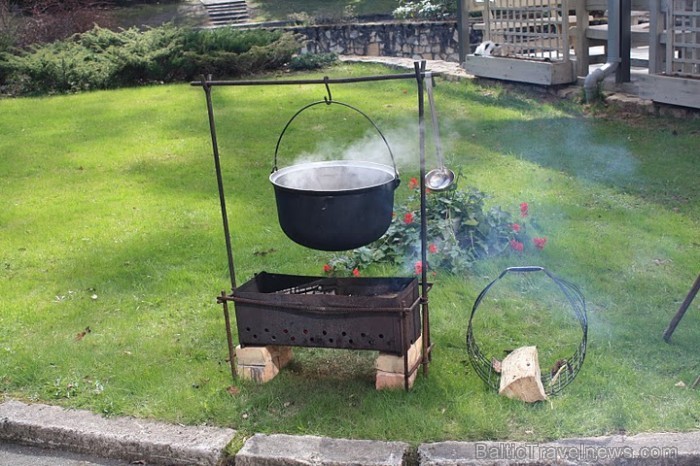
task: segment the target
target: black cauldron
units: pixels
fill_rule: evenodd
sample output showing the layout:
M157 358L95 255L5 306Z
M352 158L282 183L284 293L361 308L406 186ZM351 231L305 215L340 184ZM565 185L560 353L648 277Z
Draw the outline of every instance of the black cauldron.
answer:
M269 178L274 186L279 223L286 235L298 244L318 250L337 251L353 249L370 243L381 237L387 230L392 220L394 193L400 182L393 168L385 165L368 162L344 161L329 161L299 164L284 168L272 173Z
M274 165L270 180L274 187L279 223L285 234L296 243L313 249L329 251L340 251L354 249L368 244L380 238L387 230L392 220L394 197L394 191L400 183L393 153L385 137L374 122L362 111L350 105L327 99L308 104L296 112L288 122L279 136L275 150ZM322 104L346 107L362 115L377 131L387 148L394 167L371 162L337 160L333 161L302 163L277 170L277 160L280 144L287 129L297 116L307 109Z

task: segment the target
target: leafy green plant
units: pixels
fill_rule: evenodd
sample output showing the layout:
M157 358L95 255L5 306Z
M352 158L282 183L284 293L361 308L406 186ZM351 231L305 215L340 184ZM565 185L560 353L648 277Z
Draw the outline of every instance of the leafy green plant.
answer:
M393 11L393 16L398 19L443 19L454 15L456 11L456 3L452 1L440 0L428 0L410 1L400 0L400 6Z
M294 53L298 52L299 44L293 34L276 31L262 31L258 30L242 31L229 29L220 31L188 31L185 47L180 66L185 79L189 80L201 74L211 74L219 76L237 76L281 68L290 61Z
M499 207L486 208L485 203L488 195L474 188L461 190L454 184L450 189L439 192L427 191L426 200L428 255L428 268L434 271L440 269L456 272L463 272L471 268L477 260L502 253L510 247L518 251L524 250L513 245L523 239L526 232L524 227L514 228L511 215ZM357 249L349 253L332 258L324 268L325 273L346 273L350 271L357 276L361 269L375 263L388 263L402 266L419 274L422 270L420 243L420 197L417 178L412 178L407 185L411 192L405 201L395 209L393 221L385 235L374 243Z
M242 31L230 28L219 28L210 30L188 29L182 31L183 48L193 53L202 54L213 53L219 51L224 51L241 54L249 51L254 47L263 47L280 39L283 35L281 31L259 30L248 30Z
M322 68L331 65L337 61L337 55L333 53L321 53L319 54L303 54L295 56L292 58L289 64L289 68L296 71L312 70Z
M28 50L15 55L8 53L0 54L0 75L5 77L6 93L18 95L75 92L84 90L105 89L159 82L173 82L190 80L204 74L230 77L280 68L288 62L300 46L292 34L272 31L206 30L192 30L166 25L141 31L133 28L117 32L98 27L67 40L32 47Z

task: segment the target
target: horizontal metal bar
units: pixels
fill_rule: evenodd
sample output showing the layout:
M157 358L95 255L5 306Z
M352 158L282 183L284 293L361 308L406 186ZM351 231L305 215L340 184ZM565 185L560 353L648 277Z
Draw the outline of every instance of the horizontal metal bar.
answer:
M247 304L257 305L283 310L302 310L308 313L337 314L344 314L356 312L369 312L367 313L380 312L407 313L411 312L419 305L421 298L416 299L410 307L397 308L371 307L364 307L350 306L346 308L319 306L312 306L306 305L274 303L269 301L244 298L230 295L226 297L218 297L218 302L227 301L232 301Z
M408 79L416 79L416 73L407 73L403 74L368 76L349 78L334 78L287 80L216 80L191 81L191 86L242 86L265 85L294 85L317 84L330 84L353 83ZM441 72L432 72L432 76L438 76L442 74ZM425 77L425 72L420 74Z

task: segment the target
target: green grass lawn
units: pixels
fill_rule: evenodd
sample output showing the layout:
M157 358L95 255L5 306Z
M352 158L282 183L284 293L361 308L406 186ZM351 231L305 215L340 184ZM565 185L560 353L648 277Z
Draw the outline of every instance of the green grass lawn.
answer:
M276 432L419 442L454 439L516 439L532 441L571 436L700 429L700 391L675 386L681 380L688 386L700 373L700 300L693 304L668 345L660 336L697 276L700 253L699 121L644 117L587 116L576 104L469 82L440 82L435 91L449 163L462 169L462 187L473 186L492 195L489 204L502 206L517 216L519 203L526 201L548 240L546 249L485 260L465 277L438 271L430 297L434 351L429 377L419 376L412 392L375 392L371 352L295 349L296 361L266 386L230 379L222 314L214 299L229 283L203 91L185 84L53 97L0 100L0 388L6 397L87 409L107 415L131 415L189 424L207 423L237 428L243 433ZM534 406L506 399L488 390L469 365L465 342L469 314L477 294L507 266L537 264L580 286L587 299L590 325L587 359L575 381L559 396ZM291 244L278 227L272 189L267 180L279 131L297 109L326 95L323 86L269 86L213 89L239 284L259 271L317 275L331 255ZM577 345L577 334L564 338L567 309L549 319L537 316L539 299L548 304L551 296L526 279L504 283L476 315L487 323L478 328L478 342L504 348L525 342L543 347ZM417 172L415 85L410 80L334 86L333 98L356 105L376 120L401 158L399 199L408 192L407 180ZM347 113L323 106L317 113L300 116L281 148L280 165L291 164L299 152L313 151L318 143L338 147L362 138L368 127ZM340 65L329 72L336 76L388 73L381 67ZM379 265L363 272L368 276L411 272ZM514 302L501 312L498 302Z

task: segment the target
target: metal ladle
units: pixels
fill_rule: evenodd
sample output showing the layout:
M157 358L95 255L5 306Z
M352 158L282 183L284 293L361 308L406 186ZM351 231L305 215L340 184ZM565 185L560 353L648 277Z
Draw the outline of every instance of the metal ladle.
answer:
M435 107L432 87L433 85L432 73L428 71L425 75L426 88L427 92L430 110L433 129L433 134L436 151L436 157L439 164L439 167L428 172L425 176L425 182L427 187L434 191L441 191L447 189L453 184L455 177L455 173L451 170L445 167L442 155L442 149Z

